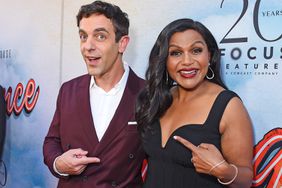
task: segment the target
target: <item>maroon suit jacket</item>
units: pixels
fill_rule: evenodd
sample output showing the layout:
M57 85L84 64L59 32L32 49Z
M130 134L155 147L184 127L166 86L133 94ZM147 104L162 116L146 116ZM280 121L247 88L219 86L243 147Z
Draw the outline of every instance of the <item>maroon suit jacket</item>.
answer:
M136 76L134 72L130 69L129 75L125 90L119 105L105 133L99 143L93 122L90 106L89 91L90 79L90 75L84 75L67 82L62 85L58 96L56 110L47 135L45 138L43 147L44 161L54 176L59 178L58 188L108 188L112 187L127 188L140 188L142 184L141 171L141 167L144 156L144 152L142 148L141 141L136 125L129 125L128 122L135 121L134 112L136 98L140 90L144 85L144 80ZM75 176L63 177L54 172L53 167L53 163L56 157L60 155L67 150L76 148L81 148L89 152L87 156L96 157L100 158L102 162L95 164L89 164L83 173Z

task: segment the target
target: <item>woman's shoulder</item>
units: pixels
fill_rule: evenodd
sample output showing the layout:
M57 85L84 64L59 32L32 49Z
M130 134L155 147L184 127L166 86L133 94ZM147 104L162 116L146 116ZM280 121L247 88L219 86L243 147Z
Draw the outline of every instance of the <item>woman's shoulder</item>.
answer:
M248 123L250 122L250 118L248 112L239 96L234 92L229 90L223 91L226 93L230 96L230 99L226 107L222 118L222 122L225 122L226 125L230 125L234 126L236 124L241 125L239 124L244 125L247 121Z
M208 95L211 97L225 97L232 98L236 97L240 99L240 98L237 93L231 90L223 88L223 87L217 84L213 83L209 83L209 87L207 88L210 88L206 91L208 91L207 94Z

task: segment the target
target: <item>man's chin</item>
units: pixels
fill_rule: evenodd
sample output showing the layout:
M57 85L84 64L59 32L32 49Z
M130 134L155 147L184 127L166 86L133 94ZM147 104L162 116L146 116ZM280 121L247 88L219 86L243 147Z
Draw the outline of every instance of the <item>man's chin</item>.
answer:
M88 74L92 76L96 76L97 74L97 72L93 71L89 71L88 69Z
M88 74L95 77L99 77L101 75L100 71L94 70L96 71L90 70L88 68Z

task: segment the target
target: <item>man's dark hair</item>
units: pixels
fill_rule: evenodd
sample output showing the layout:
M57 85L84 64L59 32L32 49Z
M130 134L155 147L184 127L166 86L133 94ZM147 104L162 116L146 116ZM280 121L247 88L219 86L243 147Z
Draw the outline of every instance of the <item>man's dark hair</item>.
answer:
M83 18L87 18L94 14L103 15L112 21L115 31L115 41L118 42L121 38L122 36L127 35L128 35L129 26L129 22L128 15L124 12L117 6L106 2L100 1L94 1L93 3L81 6L76 18L77 18L77 26L79 27L81 19Z

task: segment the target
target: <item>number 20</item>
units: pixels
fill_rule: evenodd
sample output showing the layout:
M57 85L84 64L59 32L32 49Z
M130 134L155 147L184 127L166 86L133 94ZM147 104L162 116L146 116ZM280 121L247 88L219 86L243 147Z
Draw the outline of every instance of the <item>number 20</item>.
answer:
M227 36L231 31L238 23L243 17L245 14L247 10L248 6L248 0L243 0L243 8L241 13L238 19L237 20L229 30L220 42L221 43L240 43L247 42L249 38L245 37L231 38L227 38ZM254 7L253 18L253 24L257 35L263 40L267 42L272 42L280 40L282 37L282 33L278 38L274 39L267 39L263 36L262 35L259 28L258 17L258 13L261 0L257 0ZM224 0L222 0L220 7L221 9L224 2Z

